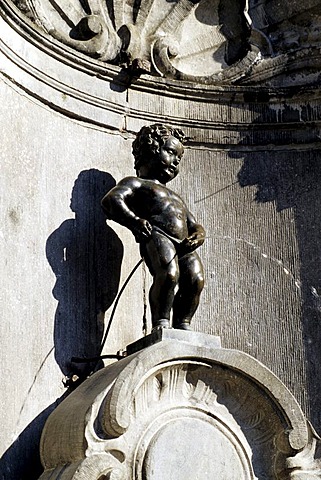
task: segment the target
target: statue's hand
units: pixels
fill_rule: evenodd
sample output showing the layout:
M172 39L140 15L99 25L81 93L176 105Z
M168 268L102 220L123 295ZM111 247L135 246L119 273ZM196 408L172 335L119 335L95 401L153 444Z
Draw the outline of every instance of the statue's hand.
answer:
M137 218L131 227L131 230L134 235L137 242L139 243L147 240L150 238L152 231L152 226L147 220L139 218Z
M183 247L187 254L195 250L203 244L205 239L205 232L203 229L199 229L191 234L189 237L185 238L182 244Z

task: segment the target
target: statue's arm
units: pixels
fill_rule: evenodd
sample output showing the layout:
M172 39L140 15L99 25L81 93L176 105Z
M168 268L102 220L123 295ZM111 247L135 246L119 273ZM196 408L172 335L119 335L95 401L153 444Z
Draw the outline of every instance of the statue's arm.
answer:
M108 192L102 200L102 207L108 218L113 220L131 230L137 241L141 241L147 238L151 235L152 227L148 221L137 216L129 205L133 205L135 200L135 193L141 185L139 179L132 177L128 177L119 182L115 187Z
M199 247L204 243L205 239L205 230L201 224L197 223L193 215L187 209L187 220L189 236L185 239L184 244L188 252L189 251L193 251Z

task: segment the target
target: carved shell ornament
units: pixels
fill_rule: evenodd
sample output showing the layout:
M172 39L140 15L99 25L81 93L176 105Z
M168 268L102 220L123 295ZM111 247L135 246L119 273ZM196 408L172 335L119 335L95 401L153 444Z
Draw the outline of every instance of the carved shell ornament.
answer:
M212 84L226 82L230 83L245 75L259 58L259 49L250 44L250 28L244 12L245 1L233 0L227 3L217 0L28 0L26 6L37 25L59 41L98 60L130 68L139 73L148 73L183 80Z

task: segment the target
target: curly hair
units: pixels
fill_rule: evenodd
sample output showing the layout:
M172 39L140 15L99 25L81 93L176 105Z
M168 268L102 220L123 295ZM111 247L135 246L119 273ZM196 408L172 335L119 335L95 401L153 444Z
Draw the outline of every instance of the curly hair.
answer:
M151 154L154 155L159 153L161 146L165 144L166 140L171 136L173 136L179 140L183 144L185 139L185 135L183 131L164 124L157 123L149 126L142 127L132 145L132 150L135 160L134 166L137 173L140 167L140 166L147 162Z

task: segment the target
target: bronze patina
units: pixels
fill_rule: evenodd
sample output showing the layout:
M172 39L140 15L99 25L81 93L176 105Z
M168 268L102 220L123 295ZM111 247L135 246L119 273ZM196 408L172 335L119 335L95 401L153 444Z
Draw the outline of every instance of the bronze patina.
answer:
M161 327L171 328L170 316L172 311L172 327L189 331L191 320L199 304L200 295L204 285L204 276L202 263L195 250L202 245L205 239L205 230L196 220L181 197L165 186L177 176L183 153L184 133L180 130L161 124L155 124L141 129L133 143L133 152L137 177L127 177L120 181L102 200L102 206L108 217L131 230L140 246L141 254L153 278L149 296L153 328Z

